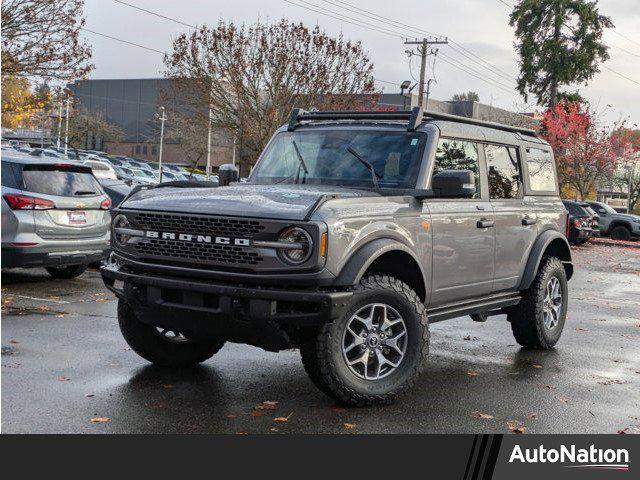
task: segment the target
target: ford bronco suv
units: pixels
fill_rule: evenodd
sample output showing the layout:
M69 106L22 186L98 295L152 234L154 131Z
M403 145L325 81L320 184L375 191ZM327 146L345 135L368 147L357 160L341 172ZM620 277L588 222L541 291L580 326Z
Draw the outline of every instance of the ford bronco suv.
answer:
M205 361L221 349L225 342L249 343L273 352L298 346L306 372L317 388L343 403L359 406L390 403L409 389L427 362L430 323L466 315L481 323L491 316L505 314L517 342L527 348L550 349L559 339L565 322L572 265L566 235L567 213L559 197L552 149L530 130L414 109L396 112L292 112L290 122L276 132L260 156L247 182L227 185L238 177L231 167L221 168L219 188L183 182L137 187L113 213L111 259L101 270L105 283L119 297L118 314L121 331L132 349L149 361L161 366L184 367Z

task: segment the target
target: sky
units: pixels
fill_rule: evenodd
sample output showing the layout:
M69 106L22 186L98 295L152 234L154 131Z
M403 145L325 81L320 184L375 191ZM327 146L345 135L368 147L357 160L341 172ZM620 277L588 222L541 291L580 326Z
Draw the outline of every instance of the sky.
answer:
M284 17L312 26L317 24L329 34L336 35L341 33L350 40L361 41L373 62L377 87L387 93L396 93L401 82L419 74L419 58L408 59L401 36L413 38L425 32L447 36L451 44L438 46L438 54L429 58L429 77L434 79L431 85L431 97L440 100L449 100L453 94L470 90L478 92L481 102L513 110L530 111L535 108L531 96L528 103L514 90L518 69L518 58L513 46L515 38L507 20L514 0L366 0L244 0L236 1L204 0L122 0L128 3L192 25L215 24L221 19L238 23L253 23L258 20L274 21ZM610 47L610 58L587 86L579 85L567 89L577 90L610 122L628 118L629 125L640 124L640 0L598 0L600 12L611 17L616 28L605 33L604 40ZM143 12L114 0L85 0L86 29L161 51L168 51L174 38L182 32L190 31L190 27ZM163 68L162 54L85 31L82 36L92 45L94 69L89 78L102 79L129 78L152 78L160 76ZM362 13L356 9L366 9L369 13Z

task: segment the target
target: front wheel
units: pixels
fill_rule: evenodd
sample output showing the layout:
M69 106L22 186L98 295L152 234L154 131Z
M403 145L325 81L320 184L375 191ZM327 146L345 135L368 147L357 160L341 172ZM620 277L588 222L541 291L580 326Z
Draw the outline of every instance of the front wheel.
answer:
M390 404L409 389L425 365L429 344L429 329L423 303L408 285L392 277L383 275L373 275L364 277L352 299L349 307L341 318L320 328L316 337L301 345L301 354L304 366L311 380L320 390L346 405L361 406Z
M625 226L620 225L613 228L610 234L611 239L616 240L629 241L631 238L631 231Z
M210 358L221 349L225 342L221 340L197 341L190 339L180 332L146 324L139 320L129 305L122 300L118 302L118 320L121 331L128 345L139 355L153 364L164 367L189 367L205 361Z
M565 322L568 303L568 286L566 274L563 264L557 257L544 257L540 264L537 274L531 286L525 291L519 304L511 308L508 314L507 319L511 324L513 334L517 342L527 348L550 349L559 341Z

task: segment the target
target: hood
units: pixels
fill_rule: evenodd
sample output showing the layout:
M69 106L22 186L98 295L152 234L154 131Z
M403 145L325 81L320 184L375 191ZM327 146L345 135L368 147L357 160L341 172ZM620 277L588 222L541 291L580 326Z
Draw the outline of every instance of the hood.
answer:
M626 220L633 221L637 221L639 218L640 220L640 216L632 214L628 214L620 213L616 215L616 218Z
M140 190L119 206L126 209L228 216L239 216L302 221L315 210L323 198L342 197L357 197L380 196L376 192L329 186L236 184L232 186L213 188L180 188L168 187Z

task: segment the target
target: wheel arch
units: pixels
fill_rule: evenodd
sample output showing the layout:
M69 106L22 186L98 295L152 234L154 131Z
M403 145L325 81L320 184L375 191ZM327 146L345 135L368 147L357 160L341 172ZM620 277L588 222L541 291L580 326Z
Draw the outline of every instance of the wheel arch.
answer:
M370 241L355 252L339 273L334 284L341 286L350 286L357 285L364 276L370 273L383 273L394 277L408 284L416 293L422 301L426 302L427 292L427 284L424 272L416 255L405 245L393 239L383 238Z
M613 220L610 224L608 228L608 234L610 234L613 230L615 228L619 226L625 227L631 231L633 231L632 227L630 223L624 220Z
M524 290L528 288L532 283L536 275L541 262L544 256L553 256L558 258L562 261L568 280L572 277L574 270L571 257L571 250L567 238L556 230L546 230L538 236L532 248L527 261L519 289Z

